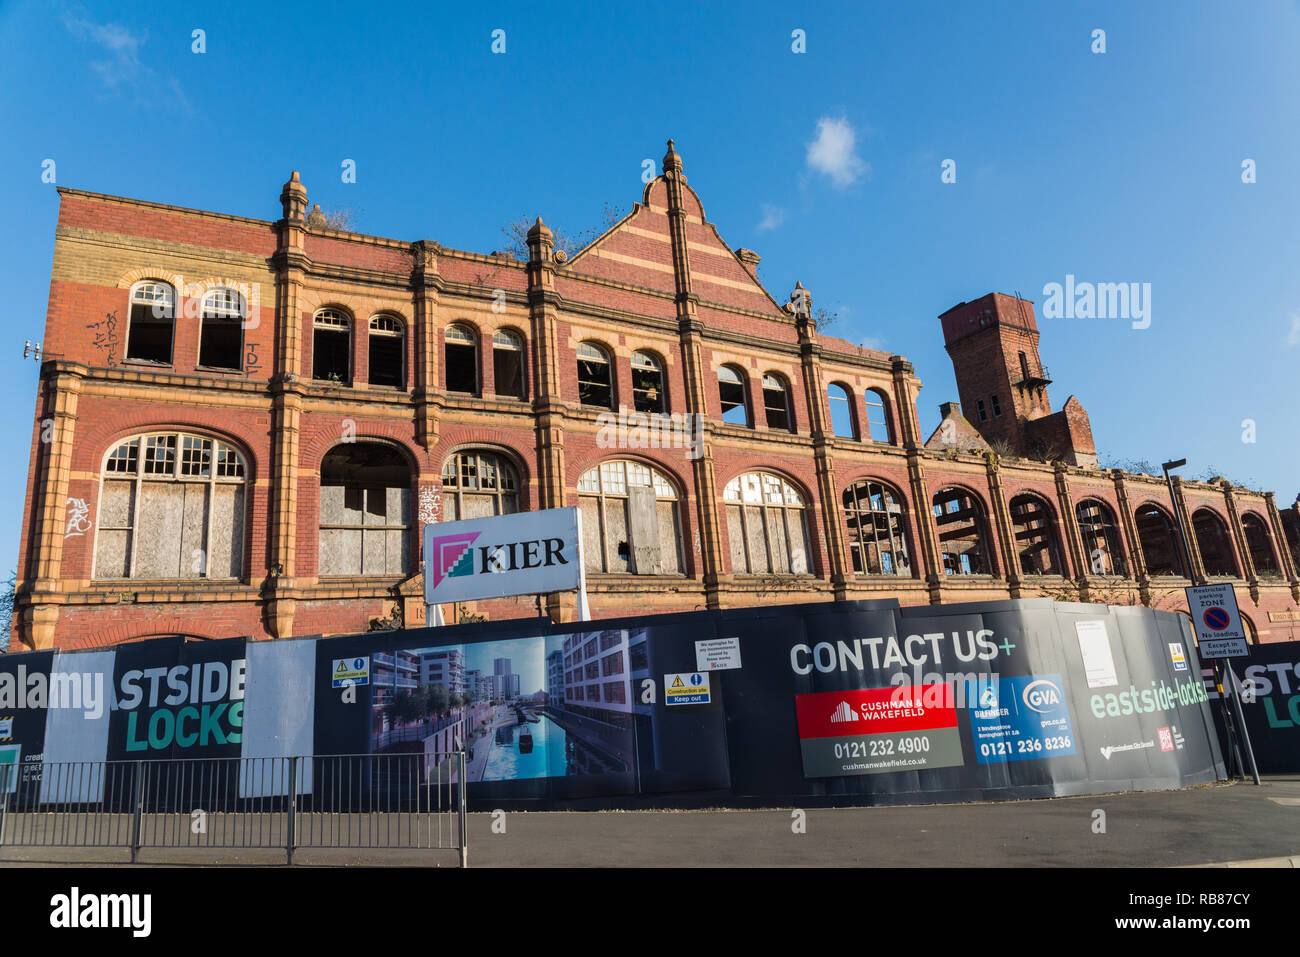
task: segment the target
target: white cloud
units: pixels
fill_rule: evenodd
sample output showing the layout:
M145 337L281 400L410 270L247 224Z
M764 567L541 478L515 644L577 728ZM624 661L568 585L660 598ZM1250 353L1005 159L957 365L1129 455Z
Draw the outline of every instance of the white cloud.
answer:
M1289 347L1295 347L1300 345L1300 313L1293 313L1291 317L1291 323L1289 331L1286 338L1286 345Z
M764 203L762 206L762 219L760 223L757 227L758 231L767 231L775 229L781 225L784 221L786 216L785 210L779 207Z
M89 61L90 69L98 75L108 92L133 97L137 105L154 105L160 100L172 99L188 113L190 105L175 78L169 75L164 78L140 59L140 50L149 36L145 31L135 32L119 23L95 23L83 6L75 6L63 14L64 27L77 39L89 42L102 49L107 58Z
M885 340L881 337L865 337L858 344L863 348L881 351L887 351L885 347Z
M845 188L870 172L870 166L855 153L857 135L847 119L823 117L818 120L816 139L808 145L806 160L808 166L815 171L828 175L836 188Z

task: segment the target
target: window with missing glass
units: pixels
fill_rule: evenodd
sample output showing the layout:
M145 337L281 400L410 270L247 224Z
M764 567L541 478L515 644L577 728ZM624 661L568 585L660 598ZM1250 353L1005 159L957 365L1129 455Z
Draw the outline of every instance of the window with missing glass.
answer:
M468 326L458 323L447 326L444 333L444 359L447 392L478 395L477 333Z
M878 481L864 480L853 484L844 492L843 499L849 531L849 547L853 570L856 574L911 576L912 572L905 539L902 499L892 487Z
M592 342L581 342L577 348L577 366L579 401L584 405L608 409L613 409L613 372L609 353L602 347Z
M748 400L745 374L738 367L731 365L723 365L718 368L719 397L723 422L748 427L753 426Z
M784 575L810 574L809 542L804 498L786 479L772 473L755 471L736 476L725 486L723 497L727 520L733 573L747 575L769 574Z
M762 379L762 389L766 424L769 429L781 431L794 431L790 388L784 377L774 373L766 373Z
M638 351L632 354L631 363L635 411L645 413L664 413L668 411L666 399L663 367L658 357L650 353Z
M948 575L975 575L992 574L984 510L982 505L976 497L962 489L951 487L938 490L933 496L932 505L939 542L944 573Z
M370 385L401 389L405 387L405 349L404 326L400 319L392 315L378 314L369 319L368 352L368 380Z
M344 385L351 384L351 321L349 316L338 309L327 308L317 311L313 323L313 351L312 356L313 380Z
M125 355L126 359L169 365L172 361L175 308L175 291L170 284L157 281L147 281L134 284L129 295L130 314Z
M1076 504L1076 516L1090 573L1094 575L1124 575L1126 572L1114 514L1108 506L1098 500L1085 500Z
M140 434L118 442L105 456L100 489L93 578L99 580L237 579L241 576L244 544L246 479L244 458L233 446L212 437L180 432Z
M523 337L512 330L500 329L493 334L493 365L495 394L501 397L516 399L526 399L524 384L524 354Z
M242 365L243 328L247 315L245 299L237 292L226 287L208 292L203 298L201 314L200 343L198 365L205 368L238 371Z

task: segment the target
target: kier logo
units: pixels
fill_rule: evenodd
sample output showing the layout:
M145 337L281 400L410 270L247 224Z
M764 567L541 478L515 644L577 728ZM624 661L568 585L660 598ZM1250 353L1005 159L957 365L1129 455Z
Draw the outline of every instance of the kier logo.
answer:
M436 588L444 578L471 574L473 570L472 554L469 550L481 533L473 532L433 538L431 544L433 556L432 572L433 586Z

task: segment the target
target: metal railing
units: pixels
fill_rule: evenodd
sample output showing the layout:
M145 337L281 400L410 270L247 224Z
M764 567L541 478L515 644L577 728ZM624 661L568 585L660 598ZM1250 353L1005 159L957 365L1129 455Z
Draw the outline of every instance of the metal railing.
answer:
M284 848L290 865L298 848L457 850L462 866L467 866L466 760L464 751L262 758L198 758L86 762L35 762L8 769L9 778L0 778L0 847L129 847L133 863L142 848L231 849Z

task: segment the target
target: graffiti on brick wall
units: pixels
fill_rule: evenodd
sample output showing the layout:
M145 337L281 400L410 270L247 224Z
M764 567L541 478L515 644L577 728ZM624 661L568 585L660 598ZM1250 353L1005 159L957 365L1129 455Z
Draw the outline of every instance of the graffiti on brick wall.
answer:
M256 351L257 347L257 343L249 342L245 344L246 353L244 357L243 370L246 378L260 370L260 358Z
M66 501L67 515L67 523L64 537L79 536L91 530L92 524L89 518L89 507L87 501L83 499L69 497Z
M441 491L438 486L428 485L419 486L418 508L418 517L421 524L430 524L439 522L441 518Z
M86 329L94 331L93 345L109 366L116 365L115 351L119 341L117 333L118 320L114 312L109 312L101 322L87 324Z

